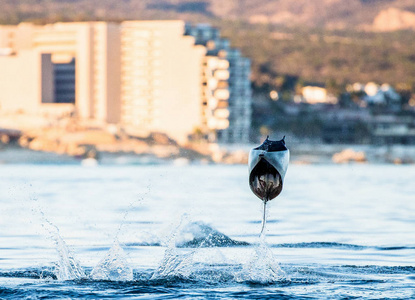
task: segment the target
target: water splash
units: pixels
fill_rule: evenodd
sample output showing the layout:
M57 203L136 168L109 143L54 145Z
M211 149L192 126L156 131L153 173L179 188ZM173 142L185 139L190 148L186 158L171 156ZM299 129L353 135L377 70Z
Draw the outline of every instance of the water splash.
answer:
M90 277L95 280L125 281L129 281L134 280L133 269L127 255L121 246L118 240L120 234L127 221L127 218L136 203L142 202L147 194L150 193L150 184L147 187L147 192L140 196L129 204L127 208L124 212L121 223L119 225L115 235L112 247L108 251L103 259L101 259L91 272Z
M280 267L278 262L272 251L269 247L266 242L266 223L268 212L267 201L263 201L263 215L261 227L261 231L259 236L258 243L254 248L254 250L248 263L244 265L242 271L239 275L238 281L246 281L262 283L263 284L276 282L287 279L284 271Z
M188 221L189 217L188 214L183 214L178 225L175 228L167 239L167 248L161 261L150 279L160 279L168 277L176 277L189 278L191 271L191 267L193 260L194 250L189 253L181 253L176 247L177 237L185 222L190 222Z
M216 266L227 265L234 263L227 258L219 248L198 248L194 256L194 262L196 263L200 263L212 266Z
M78 260L75 257L73 252L69 248L60 234L59 228L54 224L46 217L37 197L33 191L29 197L32 202L32 206L31 210L33 214L38 216L40 219L40 224L45 231L47 232L50 239L52 239L55 245L55 249L58 255L58 259L54 267L53 273L57 280L63 281L68 280L76 280L86 278L86 275ZM29 187L32 187L31 183Z
M143 202L146 196L150 193L151 189L151 184L147 185L147 191L143 194L138 196L138 198L131 202L125 210L120 224L119 224L118 228L115 233L114 238L114 243L116 243L123 228L126 224L128 215L130 214L134 207L136 203L138 203Z
M86 278L86 275L79 262L74 256L74 254L70 251L65 242L61 237L57 231L54 238L57 252L58 252L59 258L54 272L58 280L74 280L79 279Z
M177 278L199 282L217 283L220 282L230 282L235 281L235 275L240 264L234 264L224 256L220 249L216 248L200 248L189 251L189 250L170 248L166 250L164 257L159 266L153 274L151 279L177 279Z
M123 281L129 281L133 280L133 270L127 256L122 248L118 242L114 242L113 246L109 250L106 255L97 265L91 272L90 277L95 280L100 280Z
M152 275L151 279L160 279L172 277L189 278L193 271L193 258L196 251L194 251L184 253L180 253L176 247L166 249L164 256L158 267Z
M263 284L272 283L288 279L286 278L285 272L281 269L277 260L272 251L266 244L264 240L260 240L260 243L255 247L250 260L247 264L244 265L242 270L238 277L238 281L242 281L257 282Z
M190 222L187 215L184 215L175 230L171 233L166 251L162 260L153 274L151 279L169 279L180 278L188 280L203 281L207 282L232 281L236 272L233 264L222 252L217 246L234 246L235 242L225 235L201 222ZM191 250L182 248L197 248Z
M46 218L42 210L38 210L43 221L41 225L49 234L50 238L54 241L56 250L58 254L58 260L55 265L55 268L53 272L58 280L64 281L67 280L74 280L86 278L86 275L78 260L75 257L72 251L70 250L61 236L59 230L59 228Z

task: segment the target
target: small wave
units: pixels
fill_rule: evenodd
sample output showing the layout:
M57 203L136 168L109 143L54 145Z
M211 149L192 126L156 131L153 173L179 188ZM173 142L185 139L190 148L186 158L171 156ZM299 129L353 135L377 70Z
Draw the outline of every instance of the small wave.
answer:
M159 242L148 242L142 241L144 242L139 242L125 243L124 245L127 247L137 247L148 246L152 246L156 247L161 246L161 243Z
M334 242L304 242L300 243L289 243L277 244L273 244L272 247L281 248L333 248L346 249L361 250L369 248L370 247L351 244L340 243Z
M344 281L348 283L348 284L355 285L363 285L377 283L383 283L387 282L387 280L373 279L353 279L351 280Z
M367 246L351 244L334 242L303 242L299 243L290 243L274 244L270 247L277 248L323 248L344 249L357 250L374 249L384 251L408 250L413 250L415 247L411 246Z
M189 222L179 230L173 234L176 248L199 248L222 247L247 246L250 245L248 242L235 240L202 222ZM127 247L154 246L163 246L164 244L158 237L148 234L141 239L142 240L123 244Z
M176 247L181 248L189 248L212 247L223 247L244 246L251 245L244 241L240 241L234 240L229 237L206 224L202 222L191 222L182 228L177 236L176 241Z
M55 274L52 269L53 268L45 268L41 269L33 269L19 270L4 272L0 272L0 277L13 278L18 278L37 279L44 279L46 278L57 279L57 278Z
M376 248L378 250L388 251L401 250L414 250L415 248L415 247L411 246L392 246L388 247L373 247Z
M57 280L50 268L43 267L0 272L0 277L7 277L9 284L13 283L13 278L20 279L33 279L20 286L21 280L16 280L17 286L6 286L0 287L0 297L31 298L42 298L69 297L74 298L91 296L90 292L94 293L94 298L103 298L111 296L130 296L148 293L148 297L166 293L175 295L184 289L195 292L217 287L234 287L239 286L253 287L276 288L281 289L288 288L294 291L300 288L318 289L327 285L334 286L347 286L353 290L353 286L380 286L401 284L406 285L415 280L415 267L395 266L363 266L345 265L333 266L312 265L300 267L293 265L284 265L285 276L273 276L281 273L270 273L265 277L261 266L269 267L269 260L265 259L266 264L259 264L253 269L249 269L242 264L212 264L209 260L205 263L190 261L190 256L180 256L175 262L182 265L178 269L174 268L175 263L171 264L172 268L155 276L157 271L151 269L135 270L133 281L122 281L107 279L94 279L90 277L62 282ZM177 258L177 252L175 252L171 259ZM192 250L197 256L197 252L204 249Z
M0 297L16 297L14 298L20 297L24 295L24 291L23 293L20 289L14 288L1 288L0 286Z
M255 224L261 224L262 222L262 220L255 220L253 221L249 221L246 223ZM280 220L272 219L271 220L267 220L267 224L278 223L279 221Z
M378 274L414 274L415 272L415 266L384 266L368 265L364 266L348 265L343 265L338 267L344 270L350 269L351 271L349 272L359 272L367 274L373 274L371 273Z

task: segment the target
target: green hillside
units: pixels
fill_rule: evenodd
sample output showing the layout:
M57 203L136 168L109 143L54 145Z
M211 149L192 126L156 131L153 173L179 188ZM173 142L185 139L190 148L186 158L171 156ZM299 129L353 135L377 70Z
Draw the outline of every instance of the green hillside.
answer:
M234 47L240 47L245 55L253 59L253 80L257 86L269 85L278 87L284 84L284 77L290 76L297 77L306 82L327 83L334 85L343 85L348 83L373 81L397 85L402 89L409 85L413 86L415 82L415 32L411 31L401 31L386 33L378 33L351 31L335 31L299 28L295 29L272 26L253 25L244 23L224 22L220 26L224 35L230 38Z
M60 21L84 21L93 20L120 21L128 19L183 19L192 23L208 22L220 28L224 36L230 38L234 47L240 47L245 55L251 58L253 63L253 81L257 87L278 88L292 84L299 78L301 82L330 83L330 87L337 88L347 83L372 81L392 83L406 89L413 86L415 82L415 33L411 30L379 33L368 30L379 12L391 7L415 13L415 2L404 0L270 0L251 1L247 0L66 0L0 0L0 24L17 24L24 21L29 21L41 24ZM266 20L267 24L257 24Z

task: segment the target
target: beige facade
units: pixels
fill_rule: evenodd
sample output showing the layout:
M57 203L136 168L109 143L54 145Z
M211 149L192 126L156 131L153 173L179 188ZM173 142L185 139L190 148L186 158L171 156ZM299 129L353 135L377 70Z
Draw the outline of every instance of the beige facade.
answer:
M183 143L195 129L202 127L202 104L201 100L202 88L202 64L206 51L203 46L195 46L193 37L184 36L184 21L132 21L122 23L122 105L121 122L125 127L130 129L139 128L139 130L164 132Z
M102 22L94 24L94 75L93 106L93 118L103 122L116 123L120 122L121 102L121 65L120 28L118 24L110 24Z
M91 22L89 23L60 23L44 26L35 32L33 47L38 51L53 54L53 58L65 55L74 57L76 61L75 64L75 103L78 116L84 119L93 119L100 122L118 123L119 119L120 101L120 57L119 26L115 24L111 24L102 22Z
M0 48L4 49L8 48L16 50L29 50L33 48L33 39L34 31L42 27L43 26L37 26L30 23L22 23L16 26L12 25L0 25Z
M8 90L0 90L0 109L9 108L38 108L43 103L56 103L56 91L74 89L74 101L77 117L103 125L109 123L118 124L131 133L162 132L183 143L195 132L210 133L229 127L227 104L229 94L227 82L229 61L213 56L206 56L206 46L196 45L193 36L185 36L185 24L181 21L128 21L120 23L92 22L57 23L41 26L25 23L15 26L0 26L0 48L15 55L0 56L0 85L9 86ZM14 102L10 99L14 96L12 86L18 87L22 79L28 82ZM73 83L69 76L56 71L60 65L71 71L71 65L74 73ZM7 76L8 72L24 73L23 78ZM34 67L27 72L29 65ZM74 59L74 65L69 64ZM35 99L29 95L36 95Z
M17 53L23 50L31 50L37 52L51 54L53 63L60 63L68 58L75 58L75 102L77 115L84 119L92 119L105 123L117 123L119 119L120 103L119 99L120 95L120 33L119 25L102 22L58 23L41 26L25 23L15 26L0 26L0 48L8 48Z
M42 103L51 103L53 100L53 83L51 54L43 54L28 50L24 50L15 55L7 56L0 56L0 110L7 112L23 112L32 113L36 112Z

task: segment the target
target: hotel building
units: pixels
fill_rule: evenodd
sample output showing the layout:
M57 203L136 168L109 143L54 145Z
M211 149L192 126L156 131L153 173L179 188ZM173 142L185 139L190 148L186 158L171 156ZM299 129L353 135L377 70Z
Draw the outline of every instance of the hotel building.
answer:
M40 113L44 111L60 113L71 112L81 119L86 120L95 125L116 124L131 134L144 135L153 132L163 132L182 143L201 134L210 141L231 142L246 142L249 130L245 123L250 123L250 116L240 109L239 99L233 91L237 70L230 47L225 55L213 51L194 36L185 34L186 28L183 21L128 21L120 23L92 22L57 23L41 26L25 23L14 26L0 26L0 111L21 111L29 113Z
M229 40L221 38L219 30L206 24L201 24L194 26L188 24L186 27L186 34L195 37L197 45L204 45L207 49L207 55L221 58L229 62L229 77L227 81L229 112L228 120L230 125L226 129L218 130L217 135L219 140L226 143L241 143L248 142L251 124L252 104L252 95L250 77L251 64L248 58L243 57L238 49L231 48Z

